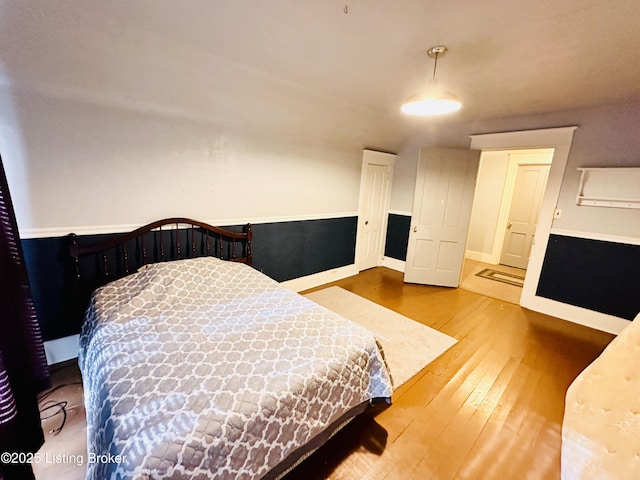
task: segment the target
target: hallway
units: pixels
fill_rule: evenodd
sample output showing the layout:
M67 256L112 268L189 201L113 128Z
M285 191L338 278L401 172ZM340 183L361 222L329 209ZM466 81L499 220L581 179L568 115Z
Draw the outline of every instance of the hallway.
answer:
M494 265L476 261L465 258L461 280L460 288L476 293L500 300L516 304L519 304L522 291L522 287L517 286L490 279L477 276L477 273L487 268L514 275L524 277L526 271L521 269L516 268L503 265Z

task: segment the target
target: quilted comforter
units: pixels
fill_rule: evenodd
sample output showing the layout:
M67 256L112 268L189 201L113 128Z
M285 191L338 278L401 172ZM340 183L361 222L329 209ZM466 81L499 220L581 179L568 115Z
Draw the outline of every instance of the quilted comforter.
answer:
M267 474L352 409L375 398L391 398L392 384L378 343L367 330L285 288L248 266L207 257L144 266L139 272L101 287L93 294L81 333L79 361L84 383L88 434L87 479L259 479Z

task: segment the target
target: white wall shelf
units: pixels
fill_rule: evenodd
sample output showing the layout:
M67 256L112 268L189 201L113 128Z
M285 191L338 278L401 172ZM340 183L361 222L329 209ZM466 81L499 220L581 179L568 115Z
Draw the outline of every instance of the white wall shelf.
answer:
M619 168L578 168L581 174L576 201L576 205L616 208L623 208L640 209L640 167L621 167Z

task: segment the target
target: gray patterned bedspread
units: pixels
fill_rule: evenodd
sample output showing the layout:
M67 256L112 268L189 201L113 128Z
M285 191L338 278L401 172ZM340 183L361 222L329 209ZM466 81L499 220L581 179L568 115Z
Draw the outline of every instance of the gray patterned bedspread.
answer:
M392 396L391 380L376 340L366 329L294 293L246 265L208 257L149 265L132 275L106 285L94 292L81 333L79 360L84 382L88 435L87 479L260 479L301 446L309 442L346 411L373 398Z

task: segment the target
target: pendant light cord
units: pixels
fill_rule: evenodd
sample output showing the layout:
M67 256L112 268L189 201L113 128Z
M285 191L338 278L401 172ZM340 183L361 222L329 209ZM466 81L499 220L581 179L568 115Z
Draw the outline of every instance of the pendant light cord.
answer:
M437 64L439 53L436 52L434 56L434 64L433 75L432 79L435 79L436 77L436 72Z

